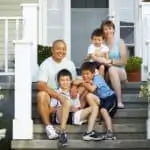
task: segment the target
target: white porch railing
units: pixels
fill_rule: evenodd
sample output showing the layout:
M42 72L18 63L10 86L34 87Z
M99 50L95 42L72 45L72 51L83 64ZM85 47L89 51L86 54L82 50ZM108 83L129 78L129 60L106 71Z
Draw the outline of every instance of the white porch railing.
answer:
M138 36L141 36L141 41L140 41L142 45L142 50L143 64L145 68L144 69L144 73L146 76L147 79L148 77L149 72L150 74L150 10L149 12L150 8L150 3L142 2L140 6L141 12L140 10L141 15L140 13L141 19L140 17L141 22L141 26L140 33L142 34ZM149 96L148 99L148 110L147 114L148 112L147 127L147 139L150 139L150 100ZM150 94L150 87L148 87L149 92Z
M0 17L0 34L1 32L0 41L0 61L1 59L0 66L0 75L14 75L14 65L13 67L14 54L12 40L17 40L21 38L21 34L22 28L23 17Z

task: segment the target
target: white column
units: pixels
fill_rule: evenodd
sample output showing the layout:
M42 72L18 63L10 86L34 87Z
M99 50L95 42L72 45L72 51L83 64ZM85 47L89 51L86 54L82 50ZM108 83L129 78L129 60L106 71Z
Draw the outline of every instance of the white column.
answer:
M14 41L15 49L15 108L15 115L13 121L13 139L32 139L33 137L33 122L31 118L31 106L32 108L31 101L31 96L32 88L31 81L32 83L31 74L31 64L32 58L31 53L33 46L31 42L19 41Z
M67 51L68 49L67 54L67 58L70 59L71 59L71 0L64 0L64 39L67 44Z
M149 41L150 39L150 10L149 12L150 8L150 3L143 2L142 1L140 5L141 9L140 21L141 23L141 41L140 39L141 43L141 57L143 58L142 71L142 81L148 80L147 79L147 74L149 70L148 69L149 65L148 60L149 60L148 53L149 51L147 47L147 41Z
M109 0L109 19L112 20L115 25L116 30L115 31L115 35L117 39L120 39L120 24L119 13L120 15L119 11L120 5L119 7L120 1L121 0Z
M48 44L47 43L47 0L39 0L39 31L38 29L39 33L38 36L39 34L38 41L39 39L39 44L44 45Z
M32 59L31 64L32 80L33 82L36 81L36 77L38 69L37 60L37 52L38 36L38 4L22 4L21 7L22 5L23 13L24 22L23 33L23 40L25 40L32 41L33 43L33 48L31 52Z

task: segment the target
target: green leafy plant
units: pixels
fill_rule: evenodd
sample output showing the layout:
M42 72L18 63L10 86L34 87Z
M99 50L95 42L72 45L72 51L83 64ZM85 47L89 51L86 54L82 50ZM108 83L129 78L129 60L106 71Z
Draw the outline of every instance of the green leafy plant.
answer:
M141 67L142 62L142 58L137 56L131 56L133 57L129 57L127 61L127 63L125 67L127 72L131 72L139 70Z
M50 46L38 45L37 49L38 53L38 64L40 65L44 60L52 55L51 48Z
M0 129L0 140L4 138L5 138L6 133L6 129ZM4 99L4 95L1 95L0 93L0 101ZM2 112L1 114L0 112L0 119L3 115ZM0 86L0 91L2 89Z
M139 93L139 97L142 98L140 97L146 98L150 97L150 73L148 73L148 77L146 83L146 84L141 85Z

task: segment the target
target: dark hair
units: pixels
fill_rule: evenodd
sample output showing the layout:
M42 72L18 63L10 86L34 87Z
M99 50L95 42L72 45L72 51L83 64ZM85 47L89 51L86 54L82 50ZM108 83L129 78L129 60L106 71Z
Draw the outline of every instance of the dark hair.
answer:
M53 49L55 45L60 42L64 44L66 47L66 42L65 44L64 40L60 39L56 40L52 43L52 47Z
M65 76L69 76L69 77L72 81L72 76L71 72L66 69L64 69L60 70L57 74L57 81L59 84L60 77Z
M99 38L99 36L102 37L103 37L103 33L101 29L98 28L94 30L91 35L91 40L94 36L98 36Z
M110 20L105 20L105 22L104 20L100 26L100 28L102 31L103 33L104 26L112 27L115 31L115 24Z
M91 72L91 73L95 73L96 66L95 66L93 62L86 62L82 64L81 67L81 72L87 70Z

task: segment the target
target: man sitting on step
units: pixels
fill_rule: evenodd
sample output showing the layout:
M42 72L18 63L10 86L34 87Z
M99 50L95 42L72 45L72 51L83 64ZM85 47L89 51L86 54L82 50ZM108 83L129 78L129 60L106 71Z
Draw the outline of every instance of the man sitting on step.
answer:
M38 79L37 88L39 91L37 95L37 103L38 111L45 126L45 130L49 139L53 139L58 138L58 135L55 130L51 124L50 119L50 114L52 111L52 109L50 105L50 98L53 97L60 101L60 102L62 106L62 114L61 118L62 118L60 127L61 131L60 138L59 142L62 143L65 141L61 141L62 140L61 136L62 137L66 135L65 131L66 129L66 125L68 118L69 113L71 105L70 101L67 100L66 97L56 92L55 89L57 89L57 85L56 76L59 70L66 68L67 69L70 71L74 79L76 76L76 71L74 63L72 61L68 60L65 58L67 51L66 47L67 47L65 42L62 40L57 40L53 42L53 43L51 51L52 51L52 56L46 59L40 66L39 70Z

